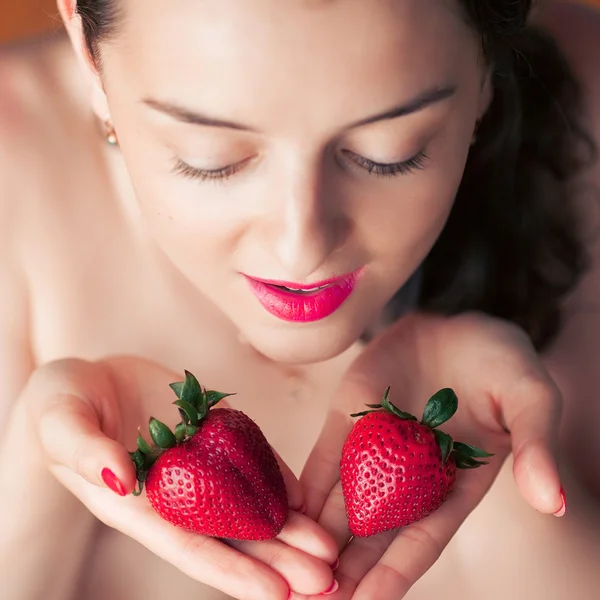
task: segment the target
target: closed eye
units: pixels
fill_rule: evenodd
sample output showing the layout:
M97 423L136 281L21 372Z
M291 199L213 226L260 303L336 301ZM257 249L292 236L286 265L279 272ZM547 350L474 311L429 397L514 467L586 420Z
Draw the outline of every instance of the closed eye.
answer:
M225 180L239 172L252 158L245 159L237 163L217 169L211 170L198 169L189 165L180 159L176 157L172 171L177 174L190 179L202 181L216 181Z
M371 174L383 177L390 177L409 174L416 171L424 169L429 158L423 150L408 160L392 163L382 163L376 162L356 154L348 150L342 152L354 163Z
M409 174L424 169L429 158L424 150L407 160L393 163L380 163L363 157L348 150L342 152L355 164L369 173L382 177L391 177ZM172 172L190 179L204 181L219 181L226 180L240 171L252 159L249 158L234 164L212 170L199 169L189 165L180 159L176 157Z

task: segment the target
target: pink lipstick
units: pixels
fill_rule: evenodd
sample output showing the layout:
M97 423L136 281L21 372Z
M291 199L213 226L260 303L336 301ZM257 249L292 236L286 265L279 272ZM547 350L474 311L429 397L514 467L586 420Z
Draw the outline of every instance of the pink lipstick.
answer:
M282 320L301 323L317 321L325 318L339 309L352 293L361 274L362 268L352 273L339 277L309 284L301 284L281 281L261 279L245 275L252 291L261 304L269 313Z

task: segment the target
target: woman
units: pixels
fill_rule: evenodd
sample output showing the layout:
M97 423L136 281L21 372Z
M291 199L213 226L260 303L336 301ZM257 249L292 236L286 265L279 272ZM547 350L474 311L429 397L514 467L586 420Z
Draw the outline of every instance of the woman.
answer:
M595 388L596 321L580 308L595 298L595 262L586 281L579 283L586 261L577 219L591 221L574 184L598 184L600 172L590 153L590 136L597 135L599 86L594 67L600 28L597 14L564 5L529 18L530 1L487 0L276 2L93 0L58 0L69 36L7 52L0 63L0 146L2 154L2 396L5 401L0 469L2 491L0 570L7 598L160 598L166 594L204 598L300 598L327 592L333 598L428 598L442 589L449 598L594 598L599 583L593 550L600 542L599 479L591 460L597 439L591 425L599 409L588 391ZM293 511L277 541L226 543L177 530L152 513L144 499L131 497L135 476L126 450L133 447L137 427L151 415L173 423L169 384L186 368L207 386L239 392L229 403L255 418L281 459ZM490 465L462 477L444 507L415 526L364 540L349 540L337 477L341 445L353 422L349 414L376 400L390 382L401 408L417 413L432 392L447 385L455 388L461 401L452 431L496 454ZM557 471L559 399L546 370L560 383L566 402L560 440L565 469ZM565 298L571 293L572 318L560 327ZM581 104L565 51L586 94ZM566 512L564 485L576 519L552 519ZM545 352L542 366L522 330ZM591 110L581 122L574 116L584 107Z

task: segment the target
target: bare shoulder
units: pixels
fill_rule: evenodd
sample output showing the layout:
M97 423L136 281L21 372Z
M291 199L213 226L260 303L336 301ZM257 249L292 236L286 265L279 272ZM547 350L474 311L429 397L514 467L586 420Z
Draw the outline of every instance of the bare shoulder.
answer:
M12 404L33 368L34 360L31 349L30 327L30 282L25 263L23 250L29 243L33 223L43 218L46 183L51 180L56 152L55 144L56 114L59 90L53 70L54 58L57 47L54 41L0 47L0 432Z
M39 108L47 104L52 96L50 82L53 76L57 49L61 46L62 37L46 39L47 40L0 46L0 131L4 139L13 143L29 130L33 130L40 115Z
M22 91L24 78L23 68L24 64L19 52L11 47L0 50L0 250L6 251L6 247L13 236L8 235L13 231L15 213L19 210L18 203L13 201L17 186L18 178L15 172L15 155L20 154L19 149L23 144L25 130L29 128L29 120L26 115L27 110L23 103L26 96Z
M55 68L57 51L60 45L57 40L51 39L37 42L0 47L0 225L4 230L2 234L19 231L15 222L31 208L26 202L37 197L34 188L40 185L45 172L50 165L53 154L50 150L53 141L52 132L60 116L57 106L60 89Z
M83 159L89 154L84 146L90 119L89 102L85 104L86 94L73 53L66 35L56 34L51 37L17 46L0 47L0 227L14 234L18 232L18 242L31 249L31 240L53 233L46 217L68 211L66 188L73 174L73 163L79 158Z
M19 237L20 227L20 216L26 212L25 200L31 195L30 178L26 176L25 170L29 159L36 156L36 120L35 97L40 98L40 87L41 61L36 61L36 54L30 46L12 46L0 47L0 266L6 270L8 261L14 261L16 252L15 244Z

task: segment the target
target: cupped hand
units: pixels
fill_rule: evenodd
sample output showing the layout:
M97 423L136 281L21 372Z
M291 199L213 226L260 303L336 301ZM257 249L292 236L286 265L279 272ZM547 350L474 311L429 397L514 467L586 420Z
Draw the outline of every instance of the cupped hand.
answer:
M177 416L169 384L183 378L144 359L118 357L95 363L69 359L48 364L34 373L20 398L35 425L40 444L54 475L101 521L129 536L191 577L238 599L286 600L291 590L303 594L317 594L332 584L331 566L337 555L336 542L313 520L297 511L304 504L300 483L276 453L285 480L290 508L288 521L276 539L258 542L221 540L189 532L178 528L159 517L145 498L132 496L136 480L135 468L127 451L136 448L137 429L157 406L166 406L164 421Z
M412 314L402 319L373 341L349 369L332 401L324 427L300 477L307 505L307 513L335 537L340 554L340 562L335 574L340 588L331 596L332 600L399 600L435 562L460 526L490 488L508 454L514 454L514 478L523 497L535 510L549 514L558 513L563 507L556 457L558 431L561 409L560 393L550 378L526 335L511 324L478 314L467 314L450 318L421 314ZM441 427L455 439L495 453L489 464L478 469L459 471L454 489L441 507L429 516L409 526L365 538L352 538L349 531L339 477L342 446L356 419L349 414L366 410L365 404L377 404L390 384L390 400L399 408L420 418L427 400L441 388L452 387L460 401L456 415Z

